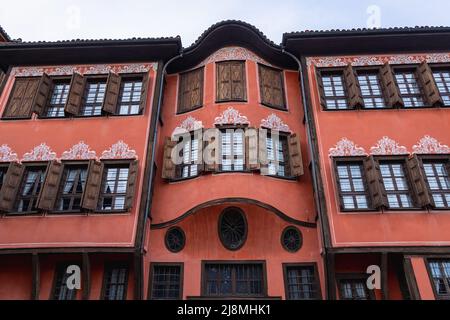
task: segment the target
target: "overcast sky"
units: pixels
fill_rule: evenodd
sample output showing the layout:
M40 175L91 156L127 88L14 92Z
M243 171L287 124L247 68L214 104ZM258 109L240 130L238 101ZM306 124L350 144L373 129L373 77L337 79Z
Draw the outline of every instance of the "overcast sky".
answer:
M155 37L180 35L184 46L189 46L203 31L216 22L227 19L239 19L253 24L276 43L280 43L283 32L307 30L364 27L379 27L429 25L450 25L450 0L376 0L372 1L344 0L339 1L323 0L248 0L244 1L232 0L186 0L182 1L160 0L0 0L0 24L12 38L21 38L25 41L46 40L61 40L83 38L95 39L103 38Z

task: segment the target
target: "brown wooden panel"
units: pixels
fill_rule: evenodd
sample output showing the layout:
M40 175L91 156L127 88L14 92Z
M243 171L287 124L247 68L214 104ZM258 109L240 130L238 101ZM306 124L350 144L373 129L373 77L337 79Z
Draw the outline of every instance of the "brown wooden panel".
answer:
M48 75L44 73L41 78L39 82L38 88L36 94L34 98L32 110L37 114L39 115L43 115L43 113L46 107L48 101L52 86L52 80Z
M186 112L201 106L203 103L203 74L204 68L203 67L181 74L180 75L180 81L178 103L178 112Z
M267 175L268 173L268 163L267 144L267 140L268 130L263 128L262 128L258 130L258 157L261 173L263 175Z
M326 109L326 97L323 83L322 76L320 70L316 68L316 77L318 94L319 94L320 103L322 107L322 108Z
M135 160L130 163L129 170L126 198L125 203L125 209L128 210L132 208L136 191L136 187L138 171L138 160Z
M217 101L230 101L232 96L231 81L231 64L228 62L217 63L216 69L217 73L216 89Z
M364 167L366 174L367 181L369 192L371 199L372 207L376 209L383 207L388 207L388 203L386 191L385 191L381 175L379 164L375 160L373 156L369 156L368 158L364 159L363 164L364 162Z
M86 78L81 75L77 73L74 73L71 80L70 87L65 107L65 112L70 113L68 114L78 115L80 112L86 82Z
M148 88L149 82L148 84L149 77L148 73L144 73L142 81L141 98L139 110L140 114L143 114L146 104L147 98L148 93L149 95Z
M404 105L399 89L396 82L394 73L389 63L385 63L380 69L380 80L384 95L388 106L393 107L403 107Z
M203 153L204 147L203 136L204 132L203 129L199 129L201 130L195 130L194 133L194 139L198 140L198 151L197 160L195 163L197 164L198 172L200 173L204 171Z
M220 135L217 129L213 128L214 129L209 129L205 130L204 137L205 143L204 141L205 147L205 148L212 144L214 144L215 148L212 154L213 159L209 159L211 163L205 163L204 165L205 171L209 171L211 172L218 171L220 162Z
M285 103L284 90L283 75L283 71L269 67L261 65L259 65L259 79L260 85L261 103L273 107L281 109L286 109Z
M40 78L16 78L14 85L9 98L8 105L2 117L9 118L27 118L31 117L32 107L33 103L39 84Z
M3 182L2 188L0 192L0 211L10 212L13 210L16 198L19 191L24 171L25 166L21 164L16 162L11 162Z
M104 166L103 162L94 161L96 160L91 160L89 164L88 170L88 174L84 193L82 199L81 204L82 208L90 210L96 210L98 204L99 196L102 184L102 178Z
M58 196L59 187L63 173L64 165L55 160L50 162L48 166L44 183L37 202L37 208L44 210L49 211L53 210Z
M411 178L411 182L415 196L417 204L421 207L425 207L433 205L433 200L432 196L429 191L427 183L425 179L423 166L415 153L412 157L407 159L407 167L409 174Z
M231 63L231 77L232 89L231 96L232 100L242 101L246 100L246 85L245 66L245 62L238 61Z
M349 64L344 70L344 80L346 87L348 95L348 99L350 107L355 108L360 108L364 107L364 103L361 91L360 86L356 73L351 64Z
M110 72L108 76L105 92L104 102L103 103L102 110L107 113L111 114L115 114L117 110L117 106L120 90L121 77L117 73Z
M295 134L291 134L288 138L289 155L291 172L291 176L296 176L294 177L300 176L304 174L302 157L301 148L300 142L298 136Z
M441 97L433 75L433 73L430 67L426 61L423 61L417 68L416 74L424 92L425 98L427 105L432 106L443 106L444 103Z
M247 170L256 170L260 169L260 167L258 159L258 129L254 128L247 128L245 132L246 139L245 142L246 152L245 150L246 160L246 164Z
M168 179L170 180L175 178L176 172L176 168L175 164L172 159L172 152L173 148L177 145L177 141L172 141L170 137L166 137L165 143L164 146L163 160L162 177L164 179Z

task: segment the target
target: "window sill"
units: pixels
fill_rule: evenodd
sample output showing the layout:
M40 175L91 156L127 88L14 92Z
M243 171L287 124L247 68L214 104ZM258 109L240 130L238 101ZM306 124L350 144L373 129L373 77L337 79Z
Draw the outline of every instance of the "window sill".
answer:
M216 105L217 104L228 103L246 103L249 101L246 99L232 99L228 100L215 100Z
M277 110L279 111L288 112L287 106L274 106L266 103L260 102L260 103L262 106Z
M182 115L190 112L195 111L203 107L203 105L199 105L201 106L197 106L185 111L180 112L180 111L177 110L176 115Z
M200 173L199 175L188 177L186 177L176 178L168 180L170 182L179 182L183 181L192 180L201 176Z
M298 179L298 177L290 176L271 175L265 175L261 174L261 176L266 177L268 177L282 180L291 181L297 181Z

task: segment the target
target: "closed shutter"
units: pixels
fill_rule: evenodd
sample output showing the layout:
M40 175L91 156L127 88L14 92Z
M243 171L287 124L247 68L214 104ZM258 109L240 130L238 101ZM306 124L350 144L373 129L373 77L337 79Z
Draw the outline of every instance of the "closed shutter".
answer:
M322 75L319 69L316 68L316 75L317 87L319 98L320 104L324 110L327 106L326 102L326 98L325 91L322 78Z
M260 173L263 175L268 175L268 163L269 165L268 157L267 144L267 140L268 130L263 128L262 128L258 130L258 157L260 168Z
M138 161L136 160L131 162L129 168L129 172L127 186L127 190L125 204L125 210L128 210L132 208L135 194L136 192L136 186L138 171Z
M245 132L245 143L246 149L245 153L246 157L246 166L247 170L257 170L260 168L258 160L258 130L255 128L247 128Z
M80 112L82 101L86 80L83 76L75 72L72 76L68 95L65 107L65 112L74 115L78 115Z
M198 141L198 148L197 161L193 162L198 165L197 166L198 173L200 173L204 171L203 152L203 148L204 144L203 139L203 129L199 129L194 131L194 139Z
M349 104L351 108L360 108L364 107L364 103L360 87L356 72L350 63L344 70L344 80L348 94Z
M31 117L32 106L38 87L40 80L39 78L16 78L14 85L9 98L8 105L4 113L3 118L27 118Z
M22 177L24 172L25 166L16 162L11 162L3 182L2 188L0 192L0 210L2 211L9 212L13 210L15 201L21 185Z
M143 76L142 80L141 97L139 109L139 113L142 114L144 113L145 106L146 106L148 91L148 81L149 77L147 72Z
M276 108L285 109L284 87L283 80L283 72L280 70L261 65L259 65L259 75L261 99L261 103L266 105L271 106Z
M216 68L217 72L217 83L216 87L217 95L217 101L244 101L246 98L245 68L245 62L239 61L227 61L218 63Z
M397 86L394 73L389 63L385 63L380 69L380 80L384 95L387 102L388 106L393 107L403 107L404 105L398 86Z
M33 102L33 106L32 108L33 112L41 116L43 113L46 107L49 97L52 86L52 80L48 75L44 73L41 78L39 82L38 88Z
M246 100L246 89L245 66L245 62L231 62L231 82L232 86L231 95L232 100L238 101L242 101Z
M365 170L368 187L371 198L372 207L375 209L378 209L382 207L388 207L387 195L384 187L380 170L379 164L375 160L373 156L369 156L368 158L364 159L364 170Z
M102 108L103 111L110 114L115 114L117 110L117 106L120 90L121 77L117 73L110 72L108 76L105 92L105 95Z
M217 63L217 68L216 66L217 74L217 101L227 101L231 100L232 95L231 84L231 66L229 62L224 62L220 63Z
M178 104L178 112L186 112L201 106L203 101L203 67L197 69L180 75L180 82Z
M50 162L48 166L45 179L44 184L40 193L39 198L37 204L37 208L48 211L54 210L55 203L58 195L59 187L61 180L63 172L64 165L56 160Z
M425 100L428 106L443 106L444 104L439 92L438 88L434 79L433 73L430 67L426 61L424 61L418 66L416 71L419 82L422 88L425 95Z
M87 179L85 189L82 200L82 208L90 210L96 210L98 205L99 195L101 190L103 174L104 164L95 160L91 160L89 163Z
M176 145L177 145L177 141L172 141L170 137L166 137L164 148L163 161L162 178L170 180L175 178L176 174L176 166L172 158L172 152Z
M213 129L209 129L205 131L204 136L205 144L205 148L208 148L205 157L212 157L209 160L210 164L205 161L204 168L205 166L205 171L209 171L213 172L219 170L221 151L220 153L221 146L220 131L214 128ZM209 154L211 151L211 155Z
M291 134L288 138L289 157L291 176L297 177L302 175L304 174L302 158L301 147L299 139L297 135L295 134Z
M423 166L421 162L415 153L412 157L407 159L407 166L409 174L411 178L411 182L416 199L417 203L420 207L426 207L432 205L433 203L432 197L429 191L427 183L425 179Z

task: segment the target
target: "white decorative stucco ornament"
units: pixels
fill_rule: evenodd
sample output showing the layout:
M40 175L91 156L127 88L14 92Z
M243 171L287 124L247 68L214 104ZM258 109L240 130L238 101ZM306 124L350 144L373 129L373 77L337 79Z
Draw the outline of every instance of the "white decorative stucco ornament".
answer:
M413 146L413 153L420 154L450 154L450 148L446 145L441 144L438 140L428 135L425 135L424 137L419 140L418 144Z
M216 125L237 124L250 124L247 117L242 115L235 109L233 107L229 107L228 109L223 112L221 116L215 118L214 123Z
M262 119L261 122L261 127L273 130L290 133L291 131L288 125L284 123L283 122L278 116L273 113L266 118L267 119Z
M174 129L172 135L182 134L188 132L190 132L201 129L203 128L203 124L202 121L196 120L194 117L190 116L183 121L182 121L180 125Z
M329 156L331 157L344 156L363 156L367 155L366 151L361 147L357 146L354 142L350 140L345 137L343 137L340 141L339 140L335 146L335 147L329 149Z
M245 48L241 47L237 47L231 46L233 47L225 47L218 50L213 53L199 64L198 67L209 63L222 61L239 60L248 60L253 61L259 63L271 65L251 51Z
M100 159L137 159L136 151L129 148L128 144L127 144L121 140L118 141L118 142L112 145L110 149L103 151L101 156Z
M402 146L401 146L394 140L386 136L382 137L378 142L376 146L371 147L370 152L373 155L400 155L407 154L409 153L406 147Z
M0 162L9 162L18 161L18 157L17 153L14 153L10 147L6 144L2 144L4 145L0 145Z
M84 160L95 159L96 157L96 152L89 149L89 145L83 142L85 141L80 141L80 142L72 146L70 150L68 151L63 152L62 156L61 157L62 160Z
M41 144L35 147L29 152L24 154L22 158L22 161L46 161L55 160L56 158L56 153L52 151L50 147L45 143L41 143Z

